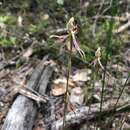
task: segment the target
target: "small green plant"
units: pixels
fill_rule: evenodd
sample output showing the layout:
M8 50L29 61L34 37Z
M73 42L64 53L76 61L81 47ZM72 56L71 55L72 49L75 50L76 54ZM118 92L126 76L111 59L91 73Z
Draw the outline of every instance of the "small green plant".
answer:
M12 20L10 16L7 15L3 16L1 14L0 18L0 22L5 23L7 23Z
M9 36L11 37L6 37L0 36L0 45L3 47L10 47L16 44L16 37Z

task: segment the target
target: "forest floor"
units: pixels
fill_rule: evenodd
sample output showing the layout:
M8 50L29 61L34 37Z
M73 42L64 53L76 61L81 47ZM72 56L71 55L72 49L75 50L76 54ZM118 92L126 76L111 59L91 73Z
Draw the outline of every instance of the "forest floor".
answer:
M15 59L15 56L8 60L3 59L1 63L2 68L0 72L0 107L0 121L1 127L4 122L7 113L16 97L17 97L18 93L15 92L15 89L20 87L20 85L25 86L37 64L38 63L39 63L41 59L37 58L36 55L29 57L29 59L24 62L20 67L16 68L15 65L16 61L11 59ZM77 66L74 65L72 68L69 81L69 102L67 107L67 111L69 112L74 111L78 108L82 108L84 106L88 106L96 103L100 103L101 101L102 82L100 78L96 79L93 80L93 70L94 69L86 67L87 66L82 63L83 64ZM108 63L108 70L109 69L116 73L118 73L118 77L114 76L107 75L105 81L105 90L103 100L106 101L111 101L117 99L124 85L124 83L126 86L121 97L121 101L123 98L124 102L128 99L129 99L130 87L130 79L126 84L125 83L128 76L128 72L130 69L130 65L129 67L130 61L129 56L125 60L126 54L130 55L130 51L127 47L122 53L124 56L124 61L117 64L115 63ZM54 75L49 84L50 91L48 92L48 96L50 96L53 102L55 114L55 121L60 119L63 117L64 113L64 102L63 98L66 90L66 67L61 63L56 60L50 58L50 60L53 60L56 64ZM116 129L120 127L123 129L129 129L130 127L129 120L130 122L130 116L129 112L125 112L118 115L113 115L115 120L114 124ZM42 108L39 108L39 112L38 116L34 125L34 129L32 130L44 130L45 125L44 121L45 119L44 114ZM79 129L85 129L86 127L83 122L83 126L82 124ZM97 73L103 73L103 69L99 69ZM88 127L94 127L94 124L89 123L92 124ZM51 122L47 121L46 121L48 125ZM107 117L106 120L110 119L110 117ZM6 55L3 53L1 53L1 55ZM21 57L17 58L19 60L20 58ZM28 48L26 51L27 52ZM50 108L51 110L51 105Z
M45 108L42 107L45 105L38 106L39 110L37 114L37 117L33 126L33 130L45 130L46 128L51 126L52 122L57 124L62 118L63 120L64 112L65 102L64 102L66 90L67 78L67 65L68 63L67 58L67 54L63 47L61 47L62 43L59 44L59 42L63 42L64 38L57 40L50 40L50 35L59 35L64 36L68 33L64 25L66 20L65 15L63 19L62 18L64 9L58 8L57 9L54 16L48 13L42 13L37 15L37 19L41 19L45 22L41 22L36 23L31 19L35 19L35 14L31 13L28 14L30 20L28 24L26 21L27 15L22 17L18 15L16 22L19 18L18 26L18 33L11 28L7 26L6 31L9 31L7 35L8 36L13 38L13 34L10 35L10 32L14 32L20 43L19 45L5 46L1 44L0 53L0 130L4 122L7 114L13 103L19 94L19 93L14 90L23 87L23 89L29 80L32 73L43 58L44 56L48 55L48 60L56 64L54 69L54 73L48 85L47 95L50 99L47 104ZM97 23L98 37L94 37L90 38L92 31L90 26L92 21L94 24L94 19L90 19L83 15L77 17L82 21L80 21L82 25L81 28L84 34L82 38L81 35L79 39L82 42L81 47L85 53L88 60L89 61L85 62L81 59L76 52L72 57L72 66L70 72L68 83L69 87L68 89L67 106L67 115L71 112L75 113L85 107L90 109L88 113L94 110L100 112L99 107L103 99L103 111L110 112L112 108L114 109L116 103L116 108L122 109L123 106L128 105L129 107L130 96L129 98L130 90L130 56L129 29L126 27L123 35L121 31L122 38L125 34L128 42L122 42L119 37L120 34L115 35L112 31L113 37L112 44L110 48L110 56L106 68L105 72L101 65L97 63L96 66L92 65L93 62L96 57L95 53L99 45L102 51L102 55L104 55L105 45L102 44L109 40L104 36L104 26L109 23L101 24L99 19L99 26ZM95 130L95 128L104 129L108 128L110 130L130 130L130 112L126 110L127 108L122 110L124 112L119 112L109 115L102 116L100 120L95 113L94 117L90 119L85 118L79 111L83 120L77 119L79 123L71 121L69 125L70 129L85 130ZM125 23L129 22L129 19L124 22L120 23L116 21L117 25L114 28ZM105 61L101 56L101 62L104 68ZM25 18L25 23L19 20L21 18ZM0 22L0 27L4 28L2 24L2 19ZM50 110L53 114L49 117L48 113L50 113ZM117 44L121 42L121 45L113 45ZM100 35L100 29L103 30ZM118 40L114 37L118 36ZM61 11L60 14L58 14L59 10ZM6 33L3 30L2 33ZM29 30L29 33L25 32ZM0 42L4 43L4 40ZM104 71L105 73L105 79L104 76ZM11 25L15 23L11 23L10 27ZM33 21L31 24L31 20ZM24 26L23 28L20 26ZM85 31L85 27L87 28ZM117 52L119 48L119 52Z

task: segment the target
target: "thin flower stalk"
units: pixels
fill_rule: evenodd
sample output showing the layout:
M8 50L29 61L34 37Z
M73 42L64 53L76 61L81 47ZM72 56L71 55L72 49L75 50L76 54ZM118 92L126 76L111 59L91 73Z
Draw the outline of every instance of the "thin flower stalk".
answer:
M69 51L68 55L68 59L67 74L67 78L66 91L64 101L65 102L64 109L63 124L63 130L65 130L66 115L68 102L68 95L69 81L71 70L72 65L71 63L72 57L72 53L76 51L78 52L81 57L85 59L85 55L82 49L80 48L76 38L76 34L78 33L78 27L75 23L74 17L70 18L70 19L66 25L67 30L67 34L65 35L57 36L59 35L51 35L50 38L54 38L58 39L57 42L65 43L67 50Z

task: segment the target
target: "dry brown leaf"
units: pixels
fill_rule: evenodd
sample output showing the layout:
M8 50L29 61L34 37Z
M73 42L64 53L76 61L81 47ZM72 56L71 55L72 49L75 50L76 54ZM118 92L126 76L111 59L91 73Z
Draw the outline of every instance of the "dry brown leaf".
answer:
M45 130L45 128L42 128L38 126L38 127L33 128L33 130Z
M82 105L83 104L84 98L83 90L79 87L75 87L77 88L73 88L71 91L71 93L69 99L69 100L72 105L77 105L75 104Z
M34 123L34 126L32 130L46 130L46 129L43 116L41 113L38 113L38 114Z
M44 14L43 16L43 20L48 20L49 19L49 15L48 14Z
M19 15L17 19L17 23L19 27L22 27L23 25L23 17Z
M59 78L53 81L53 85L52 94L54 96L59 96L65 94L66 90L66 87L67 81L66 77L63 77ZM69 79L69 89L70 89L76 86L72 79Z
M23 57L26 59L30 59L28 58L32 55L33 51L33 50L30 46L23 55Z
M74 82L79 81L83 81L84 82L90 80L90 77L87 75L91 74L91 70L87 69L81 69L76 71L74 76L72 76L73 81L76 81Z
M64 84L59 83L61 84L55 84L53 85L52 94L54 96L59 96L65 94L66 90L66 85Z
M53 83L58 85L59 84L66 84L67 82L67 81L66 77L61 77L63 78L59 78L53 81ZM75 85L72 79L69 79L69 86L74 87L75 87Z

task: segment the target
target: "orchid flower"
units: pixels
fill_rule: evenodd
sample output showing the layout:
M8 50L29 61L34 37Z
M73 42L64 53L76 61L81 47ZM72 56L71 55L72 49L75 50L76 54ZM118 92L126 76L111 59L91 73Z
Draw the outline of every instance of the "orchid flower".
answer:
M104 68L101 62L101 48L99 46L95 53L95 58L96 56L95 60L90 64L92 65L93 63L94 67L95 67L98 62L99 66L103 69L101 70L104 70Z
M76 24L75 26L75 22L74 17L71 17L67 24L66 23L67 32L69 32L65 35L57 36L59 35L51 35L50 38L57 38L58 39L57 42L61 42L61 43L65 42L67 43L66 44L67 48L70 52L70 48L71 50L72 48L72 52L74 50L75 52L75 50L79 53L82 58L85 58L85 55L82 49L80 48L78 43L76 39L76 33L78 32L78 28ZM70 39L69 42L67 42L66 41L71 37L72 41ZM71 49L70 47L71 44L72 47Z

